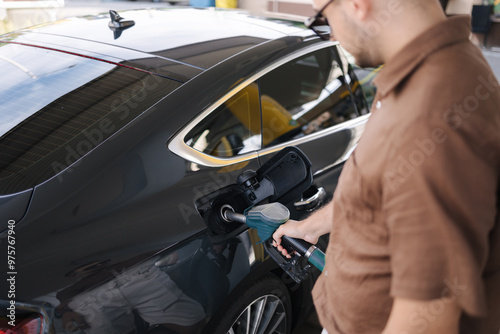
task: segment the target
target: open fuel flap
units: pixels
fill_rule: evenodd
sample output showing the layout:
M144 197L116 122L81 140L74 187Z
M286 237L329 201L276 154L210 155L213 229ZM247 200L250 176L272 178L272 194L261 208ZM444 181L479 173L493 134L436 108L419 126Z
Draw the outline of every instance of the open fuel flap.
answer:
M212 237L223 236L230 237L237 228L240 233L241 223L229 221L223 216L226 209L239 213L243 213L248 209L256 205L272 202L278 202L285 204L301 198L303 192L307 190L312 183L311 163L302 151L295 147L287 147L277 153L256 171L249 169L242 172L237 179L237 183L225 187L203 197L196 201L197 208L207 225Z
M210 237L214 243L226 241L249 227L245 223L244 214L248 214L249 210L259 205L270 203L281 203L283 208L288 211L284 205L301 199L304 192L309 189L313 181L310 161L301 150L295 147L287 147L277 153L256 171L252 170L246 170L239 175L236 183L218 190L201 198L196 202L197 208L207 225ZM298 282L307 276L309 265L299 265L299 254L289 260L285 258L272 246L270 240L262 240L267 251L273 258L292 278ZM233 219L239 215L242 219ZM292 247L290 251L297 250ZM227 213L237 213L235 215Z

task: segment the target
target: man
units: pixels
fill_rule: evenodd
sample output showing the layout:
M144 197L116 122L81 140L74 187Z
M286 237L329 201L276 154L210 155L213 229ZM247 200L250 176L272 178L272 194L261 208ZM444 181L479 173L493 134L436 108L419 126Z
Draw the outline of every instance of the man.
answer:
M470 17L446 18L438 0L313 0L314 8L327 19L336 38L361 66L375 66L385 64L375 81L377 89L371 116L358 146L344 166L332 204L304 222L290 221L279 228L273 236L277 248L286 254L280 244L282 235L301 238L314 243L320 235L330 232L325 268L312 293L321 323L329 334L382 333L387 334L440 333L500 333L500 242L499 211L500 137L500 94L499 85L479 49L469 42Z

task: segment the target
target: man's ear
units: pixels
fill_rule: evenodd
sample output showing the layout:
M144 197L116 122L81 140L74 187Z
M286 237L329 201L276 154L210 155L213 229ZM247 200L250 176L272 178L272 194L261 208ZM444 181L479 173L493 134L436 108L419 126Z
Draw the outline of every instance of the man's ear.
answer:
M351 12L350 14L354 16L357 20L362 21L366 21L368 17L370 17L371 12L373 8L373 0L345 0L348 4L348 8Z

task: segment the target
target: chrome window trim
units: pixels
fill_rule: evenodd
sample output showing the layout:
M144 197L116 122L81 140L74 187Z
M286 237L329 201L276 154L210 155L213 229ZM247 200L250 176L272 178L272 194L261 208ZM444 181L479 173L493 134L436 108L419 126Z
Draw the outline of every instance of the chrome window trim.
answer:
M353 128L354 138L346 149L344 155L336 161L330 164L315 172L313 176L319 175L328 170L341 163L345 162L351 155L357 146L365 127L369 117L372 114L366 114L355 119L360 121L356 124L355 124ZM360 130L361 127L361 132Z
M282 149L288 146L293 146L302 144L307 142L313 140L319 139L337 131L349 128L356 128L366 122L370 115L371 114L367 114L348 121L344 122L323 130L314 133L309 135L302 138L295 139L278 145L267 148L261 149L258 154L261 156L273 153ZM342 159L347 160L346 154L338 161L333 164L339 163ZM356 143L360 139L358 138L352 142ZM348 152L350 149L348 147Z
M365 122L369 115L364 115L312 134L307 136L274 146L267 148L228 158L215 157L196 150L185 143L184 139L192 129L221 105L241 90L261 77L281 66L286 63L302 56L325 48L335 46L339 44L338 42L326 41L315 44L293 53L271 64L264 69L253 75L232 89L225 95L207 108L186 125L180 132L173 137L167 145L168 149L175 154L193 163L208 167L222 167L243 162L278 151L287 146L297 145L320 138L329 134L343 129L357 126L360 123Z

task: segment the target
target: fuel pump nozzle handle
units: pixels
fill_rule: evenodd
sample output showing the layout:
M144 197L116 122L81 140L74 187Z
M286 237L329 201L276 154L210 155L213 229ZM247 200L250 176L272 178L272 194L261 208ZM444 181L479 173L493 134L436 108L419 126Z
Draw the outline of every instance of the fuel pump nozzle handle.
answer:
M223 214L226 219L246 224L250 227L257 229L259 236L263 242L270 238L279 225L285 223L289 218L289 212L287 208L280 203L271 203L264 205L258 206L246 211L246 215L227 210ZM284 247L288 250L297 252L301 256L305 257L307 261L313 265L321 271L323 271L325 264L325 255L320 249L304 240L283 236L282 238Z
M287 245L302 256L304 256L307 260L307 261L313 265L321 271L323 271L325 264L325 253L315 246L301 239L292 238L285 235L281 238Z

